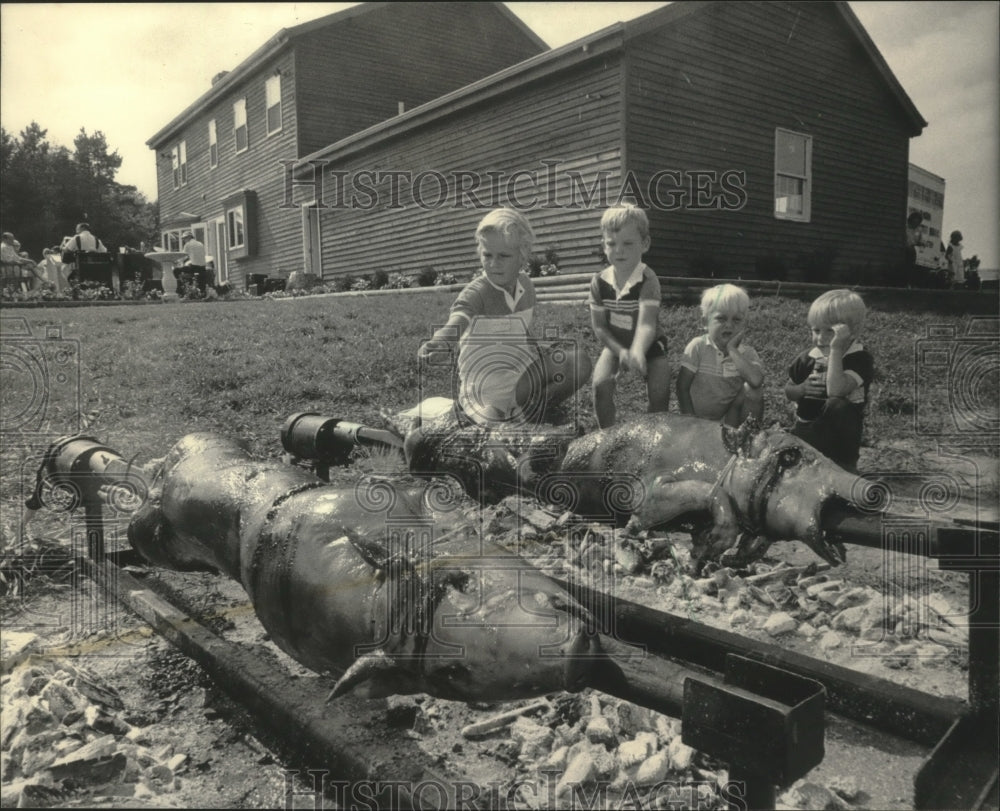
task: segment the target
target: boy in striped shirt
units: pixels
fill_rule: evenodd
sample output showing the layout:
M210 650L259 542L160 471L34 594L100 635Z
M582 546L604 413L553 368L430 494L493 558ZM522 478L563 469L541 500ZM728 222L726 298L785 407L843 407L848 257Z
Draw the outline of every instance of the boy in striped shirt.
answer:
M465 416L479 424L516 424L546 422L551 419L551 409L574 394L590 375L590 362L585 352L572 344L557 347L542 345L529 333L534 319L535 291L530 278L524 271L534 243L534 232L524 215L514 209L502 208L489 212L479 223L475 236L483 273L468 283L453 303L448 321L418 350L418 357L426 360L458 343L457 373L459 381L458 402Z
M611 265L593 276L590 288L591 327L604 347L594 369L593 384L594 407L600 428L607 428L615 423L616 414L614 396L617 377L622 371L635 371L645 379L650 412L667 411L669 403L670 373L665 334L658 324L661 290L657 275L641 261L650 244L648 217L642 209L629 205L608 208L601 220L604 253Z

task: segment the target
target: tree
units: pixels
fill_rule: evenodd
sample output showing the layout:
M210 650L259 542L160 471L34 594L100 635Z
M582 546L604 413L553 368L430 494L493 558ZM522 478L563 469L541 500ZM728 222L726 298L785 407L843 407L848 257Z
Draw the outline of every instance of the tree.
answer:
M95 232L109 249L127 245L138 246L140 242L154 243L158 227L158 209L134 187L117 183L115 177L123 162L118 152L110 150L103 132L88 133L82 128L74 140L74 152L62 146L51 146L46 138L47 131L33 121L15 138L0 127L0 169L3 181L0 185L0 219L4 230L12 231L33 257L40 258L43 247L57 245L64 236L74 233L76 222L85 221L92 223Z

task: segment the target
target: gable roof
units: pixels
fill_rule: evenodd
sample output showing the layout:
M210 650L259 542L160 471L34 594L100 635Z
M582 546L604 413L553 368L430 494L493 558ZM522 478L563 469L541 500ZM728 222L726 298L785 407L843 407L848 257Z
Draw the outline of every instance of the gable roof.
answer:
M878 49L859 20L851 9L848 3L841 0L833 4L863 48L870 61L899 103L914 129L914 135L919 135L928 122L921 115L912 101L895 76Z
M654 29L670 25L707 8L719 5L722 0L690 0L683 2L674 2L625 23L619 22L555 49L549 50L351 135L298 160L293 168L293 174L312 172L310 161L341 158L387 138L397 136L449 114L580 63L623 48L629 40L647 34ZM927 124L903 89L863 27L844 0L837 0L832 4L844 20L894 97L898 101L914 135L918 135Z
M281 29L232 70L225 74L203 94L146 141L148 147L155 149L177 130L188 123L207 106L230 91L233 87L259 67L263 62L277 55L296 40L308 34L393 5L393 2L369 2L359 4L328 15L287 28ZM489 3L507 20L513 28L517 29L536 47L547 50L549 46L501 2Z
M829 3L837 12L859 44L874 68L898 103L913 131L912 135L918 135L927 124L895 76L871 38L845 0L837 0ZM655 10L624 24L626 40L648 33L651 29L671 24L681 18L718 3L711 0L695 0L691 2L674 2L663 8Z

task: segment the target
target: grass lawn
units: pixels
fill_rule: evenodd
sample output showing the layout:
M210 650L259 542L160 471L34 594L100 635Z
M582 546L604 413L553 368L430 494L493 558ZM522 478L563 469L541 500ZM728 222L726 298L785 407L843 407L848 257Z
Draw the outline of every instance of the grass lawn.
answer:
M446 369L419 369L416 348L447 315L454 293L360 297L302 298L292 301L252 301L229 303L170 303L157 306L6 311L4 322L23 318L35 336L46 334L46 328L60 327L63 340L78 342L81 386L50 384L40 430L52 436L72 432L78 408L85 431L129 455L158 456L187 431L212 430L244 438L261 454L280 453L279 426L292 412L309 410L366 423L380 424L379 412L405 408L428 396L452 394L452 381ZM969 318L922 313L870 312L863 339L877 362L876 388L866 422L866 444L922 437L951 421L956 384L946 367L929 367L926 351L928 327L953 328L958 337L966 334ZM768 297L753 300L747 341L757 349L766 367L766 420L790 424L790 410L782 393L788 362L809 343L805 302ZM538 305L535 333L554 327L560 336L580 340L595 361L599 347L590 329L587 306ZM667 332L674 374L685 342L700 332L699 314L695 307L664 307L659 318ZM5 363L2 405L8 414L20 414L37 393L32 375ZM961 404L997 408L996 365L965 381ZM631 375L621 381L617 400L620 419L645 410L644 384ZM588 426L594 424L588 384L581 392L580 409Z

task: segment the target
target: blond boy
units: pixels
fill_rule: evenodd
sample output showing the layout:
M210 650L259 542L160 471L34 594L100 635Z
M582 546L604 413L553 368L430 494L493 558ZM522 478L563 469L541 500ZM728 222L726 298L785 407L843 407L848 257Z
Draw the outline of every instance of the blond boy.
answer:
M750 300L746 291L736 285L724 284L705 290L701 300L701 313L706 332L688 343L685 348L677 381L678 402L681 413L719 421L734 427L740 426L750 415L762 421L764 407L763 392L763 368L758 354L744 339Z
M655 274L641 259L650 246L648 217L644 211L634 206L626 205L608 209L601 219L604 252L611 265L592 277L590 289L591 326L604 348L594 368L593 388L594 404L599 427L605 428L614 424L616 415L614 397L617 375L623 371L633 371L645 378L650 412L667 411L669 403L670 373L666 337L658 322L661 294L660 282Z
M807 318L814 346L799 354L788 367L789 379L785 386L785 396L796 405L796 424L791 431L847 470L856 472L862 436L864 411L874 373L874 359L859 340L867 312L863 300L855 292L845 289L828 291L817 298L810 307Z
M525 271L534 241L534 232L525 216L512 208L491 210L480 222L474 235L483 272L466 285L453 303L448 321L418 350L418 357L425 360L457 343L459 350L457 365L459 384L458 401L465 415L477 423L546 421L546 410L571 396L589 377L591 367L587 354L575 347L554 349L541 346L529 333L534 317L535 293L533 283Z

